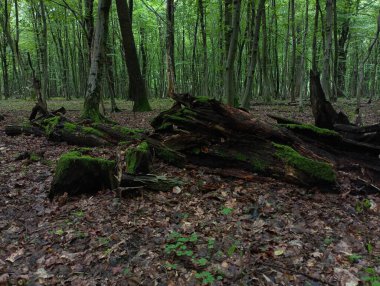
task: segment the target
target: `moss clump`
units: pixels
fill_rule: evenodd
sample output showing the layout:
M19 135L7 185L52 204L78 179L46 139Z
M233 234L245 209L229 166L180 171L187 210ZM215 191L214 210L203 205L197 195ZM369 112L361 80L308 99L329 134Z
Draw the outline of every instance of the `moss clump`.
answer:
M65 130L71 133L74 132L76 132L78 130L78 126L75 124L69 122L65 122L64 125L64 130Z
M29 157L29 160L33 162L37 162L43 159L42 158L40 155L39 155L35 153L31 153Z
M202 103L206 103L210 101L211 99L209 97L205 96L196 96L195 98L195 102Z
M56 169L49 196L51 198L58 194L62 194L66 192L70 195L75 195L85 193L95 193L104 188L114 188L116 185L114 174L115 162L113 161L100 158L95 158L87 155L83 155L81 151L71 151L61 156L57 163Z
M287 164L299 171L304 173L319 181L329 183L334 183L336 179L336 176L331 165L326 163L310 159L303 156L289 146L273 143L273 145L276 149L275 156L283 161Z
M116 125L112 127L112 131L113 129L114 131L122 134L123 136L135 139L140 139L142 134L144 133L144 130L138 129L132 129L124 126Z
M144 141L143 142L136 146L136 147L128 149L125 158L126 156L126 172L130 174L145 173L149 173L151 164L151 156L149 147L148 142Z
M90 127L82 127L83 132L89 134L94 135L100 137L104 137L105 135L104 133L94 128Z
M51 117L43 120L41 123L43 127L46 134L47 135L49 136L54 130L59 123L61 118L58 116L54 116L56 117Z
M315 133L319 135L326 136L340 137L340 135L338 132L331 130L317 127L313 125L307 124L281 124L281 126L283 126L289 129L297 131L297 130L304 131L309 131L313 133Z
M100 158L95 158L87 155L83 155L82 152L78 151L73 151L66 153L60 157L59 161L58 161L55 173L56 177L61 175L71 167L69 166L78 161L79 161L85 166L89 166L95 162L100 166L102 170L109 170L109 169L114 167L115 163L114 161L104 159Z

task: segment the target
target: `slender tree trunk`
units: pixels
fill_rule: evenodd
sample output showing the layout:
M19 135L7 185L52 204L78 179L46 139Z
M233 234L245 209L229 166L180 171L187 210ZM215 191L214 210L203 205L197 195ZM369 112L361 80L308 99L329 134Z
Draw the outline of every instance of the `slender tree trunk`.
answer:
M292 40L292 58L291 69L291 73L290 90L289 88L291 102L295 102L296 94L296 67L297 63L296 59L297 41L296 33L295 12L295 0L290 0L291 2L291 20Z
M250 101L252 94L252 88L254 76L255 71L257 62L258 54L259 35L261 23L262 14L264 13L265 5L265 0L260 0L256 15L255 22L255 26L254 31L252 35L252 45L250 57L250 61L248 70L247 75L246 85L241 103L244 108L249 108Z
M203 0L198 0L198 6L200 17L201 31L202 35L203 53L203 63L202 82L202 95L207 96L209 92L208 91L208 66L207 47L206 26L204 9Z
M232 106L234 105L235 95L236 91L234 81L234 67L238 41L238 37L240 25L240 16L241 0L233 0L234 8L232 23L232 33L230 42L229 47L228 55L225 67L224 80L224 99L226 103Z
M332 96L334 101L336 101L338 96L337 89L338 69L339 52L338 45L338 40L337 19L337 0L333 0L333 25L334 29L333 29L334 49L334 54L333 75L333 83Z
M333 0L326 0L326 12L325 35L325 39L326 39L324 52L322 78L321 83L326 96L330 101L334 100L331 87L330 66L331 58L332 36L332 29L333 13L332 8L333 10Z
M175 94L175 69L174 46L174 0L167 0L166 21L167 21L166 44L166 52L167 68L168 90L168 96L171 97Z
M87 46L87 50L88 66L90 66L91 62L91 50L94 33L94 17L93 13L94 7L94 0L84 0L84 21L86 29L85 30L86 34Z
M144 80L141 73L137 53L134 37L132 29L132 25L131 21L129 17L129 9L126 0L116 0L119 22L122 38L122 44L123 42L125 60L127 67L129 79L129 96L134 100L133 111L136 112L140 112L147 111L151 110L148 99L146 87Z
M304 93L306 93L307 89L307 87L305 77L307 70L307 64L305 60L307 51L307 41L309 25L309 18L308 14L309 10L309 0L306 0L305 7L305 23L303 39L302 46L302 51L299 74L300 85L299 102L300 109L301 107L302 109L303 105Z
M316 0L315 8L314 27L313 35L312 52L312 69L316 74L318 71L318 64L317 45L317 39L318 29L318 25L319 19L318 21L319 13L319 0Z
M337 95L339 96L343 96L345 92L345 81L346 69L347 51L346 44L348 40L349 32L349 17L348 17L344 19L344 20L341 27L341 31L340 36L338 42L338 55L337 76Z
M9 79L8 70L7 51L7 43L6 39L5 32L3 31L1 39L1 44L0 51L2 67L3 90L4 98L7 99L10 97Z
M47 29L47 23L45 7L43 0L39 0L39 6L42 23L41 40L40 48L41 58L41 72L42 86L41 84L42 90L42 95L44 102L48 97L49 99L49 75L48 68L49 70L48 55L48 50Z
M101 100L101 83L107 37L106 33L109 17L109 13L112 0L99 0L98 5L98 13L93 42L91 50L91 63L90 70L87 82L87 88L84 105L83 116L84 118L88 118L94 121L104 121L104 116L99 112L99 107Z

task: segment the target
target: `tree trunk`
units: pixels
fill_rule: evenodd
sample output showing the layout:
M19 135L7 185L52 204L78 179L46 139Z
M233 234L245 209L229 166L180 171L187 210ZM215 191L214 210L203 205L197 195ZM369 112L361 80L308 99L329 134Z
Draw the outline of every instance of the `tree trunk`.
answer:
M131 21L129 17L129 11L128 6L126 0L116 0L119 23L122 37L122 41L124 49L124 54L125 60L127 67L129 79L129 96L134 100L133 111L136 112L142 112L151 110L148 99L146 87L145 82L142 76L138 59L137 52L132 29L132 25Z
M235 100L236 92L235 88L234 79L234 67L236 54L237 50L238 38L240 27L240 14L241 0L233 0L234 8L232 23L232 33L229 48L228 54L225 66L224 81L224 99L227 104L234 106L235 104Z
M167 21L166 42L166 51L167 71L168 89L167 96L172 97L175 91L175 69L174 46L174 0L167 0L166 21Z
M264 13L265 4L265 0L260 0L257 12L256 14L254 31L252 35L252 44L250 54L250 58L248 70L247 74L246 85L244 91L243 97L241 102L241 106L248 109L250 104L250 101L252 93L252 88L254 76L257 60L258 49L259 39L259 35L261 23L262 13Z
M104 120L104 116L99 112L99 107L101 100L101 84L104 60L105 58L105 49L107 40L107 36L106 34L109 17L109 13L112 0L100 0L98 4L98 13L93 44L91 50L91 65L87 83L87 88L85 96L84 108L82 116L96 122Z
M327 98L332 101L336 100L334 99L331 87L330 66L331 58L332 36L332 29L333 13L332 8L333 10L333 5L332 0L326 0L326 14L325 35L326 33L325 40L326 38L323 62L322 80L321 80L323 88Z

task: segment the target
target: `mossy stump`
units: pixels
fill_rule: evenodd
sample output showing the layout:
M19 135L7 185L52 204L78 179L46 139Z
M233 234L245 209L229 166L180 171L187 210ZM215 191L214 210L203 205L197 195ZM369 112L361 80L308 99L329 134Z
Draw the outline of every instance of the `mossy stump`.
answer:
M126 173L131 174L146 174L150 172L152 163L152 158L150 149L148 144L145 140L143 142L136 146L137 147L132 147L127 150L125 158L126 166Z
M94 194L103 189L107 188L112 189L116 187L117 183L114 175L115 171L115 162L113 161L99 158L95 158L88 155L84 155L78 151L72 151L61 156L57 164L54 177L48 198L53 199L54 196L66 193L70 196L74 196L82 194Z

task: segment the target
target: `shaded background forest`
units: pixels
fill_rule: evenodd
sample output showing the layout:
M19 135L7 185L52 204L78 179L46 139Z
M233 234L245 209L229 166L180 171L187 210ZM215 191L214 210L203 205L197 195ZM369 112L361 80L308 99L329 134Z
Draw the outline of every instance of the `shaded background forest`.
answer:
M259 101L286 100L304 102L308 93L308 70L313 68L322 72L322 84L329 99L334 102L338 97L367 98L378 98L380 89L378 64L379 58L379 19L380 2L371 0L329 0L283 1L279 0L233 1L198 0L194 1L128 0L130 15L142 74L151 97L166 97L168 88L168 65L172 63L176 92L189 92L199 95L206 95L220 99L224 96L227 102L248 106L251 99ZM40 1L3 0L0 5L1 77L0 85L2 98L29 98L33 95L31 70L27 57L28 52L42 87L42 92L46 98L59 97L71 98L84 97L90 65L91 44L96 23L98 0L56 0ZM119 98L128 98L128 76L115 2L110 12L104 74L101 93L106 100L113 94Z

